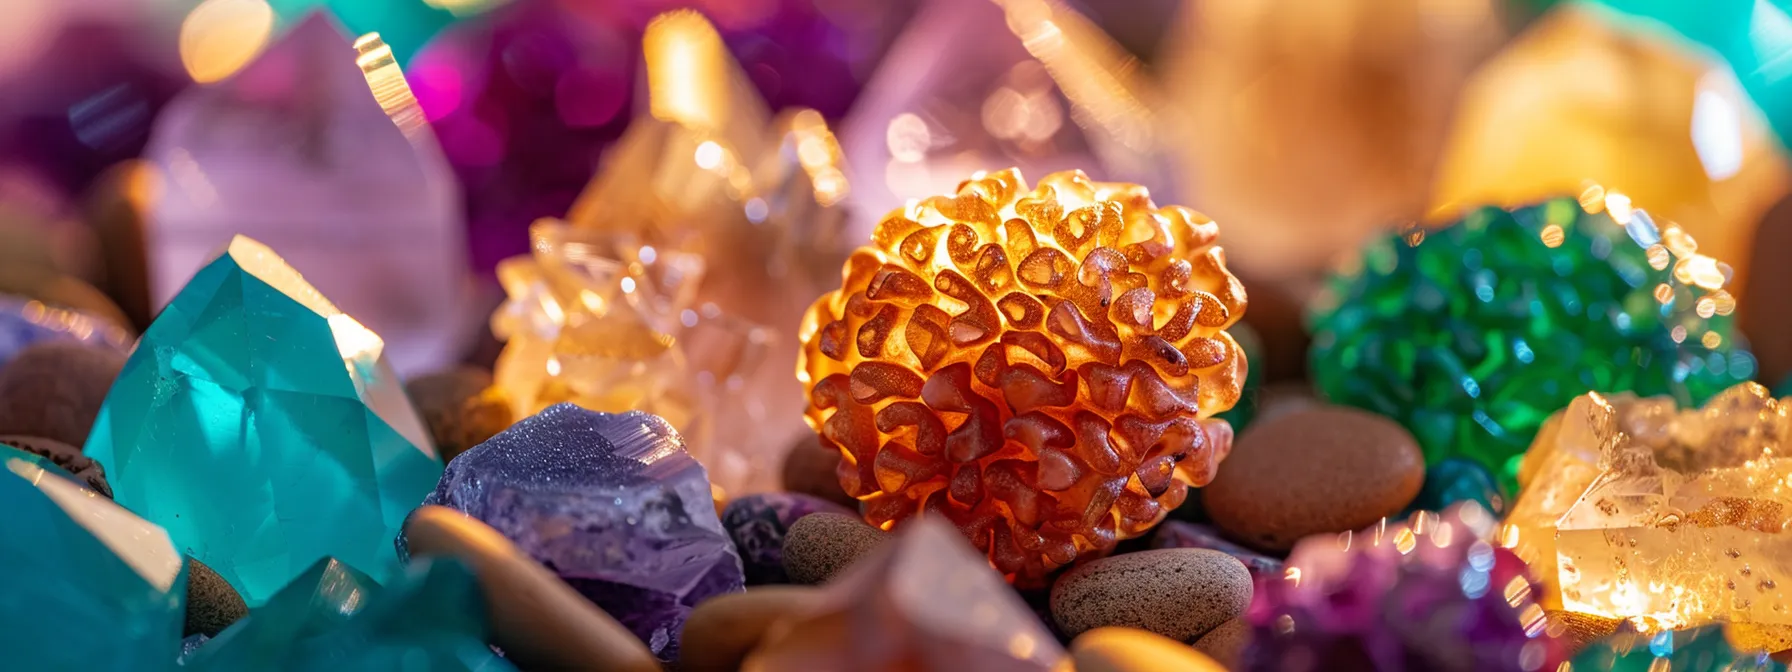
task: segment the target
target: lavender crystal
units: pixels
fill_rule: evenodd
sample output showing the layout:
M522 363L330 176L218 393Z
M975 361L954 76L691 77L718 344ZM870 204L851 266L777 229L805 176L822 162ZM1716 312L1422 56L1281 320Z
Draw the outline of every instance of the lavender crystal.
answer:
M1466 503L1441 514L1419 513L1405 523L1387 524L1345 536L1312 537L1299 543L1288 560L1286 577L1258 577L1255 598L1246 616L1254 631L1243 669L1255 671L1295 672L1368 668L1385 672L1517 672L1555 669L1563 656L1562 646L1545 634L1541 610L1534 601L1540 589L1517 556L1484 540L1493 518L1477 505Z
M600 413L561 403L520 422L455 458L425 502L455 508L492 526L634 632L662 660L676 660L679 634L692 607L711 596L744 589L741 560L716 514L705 468L688 455L677 432L660 417L637 411L620 414Z
M853 511L830 501L795 492L771 492L743 496L729 502L722 514L722 521L742 557L747 585L790 584L784 565L782 547L786 533L797 520L812 513L825 512L852 515Z

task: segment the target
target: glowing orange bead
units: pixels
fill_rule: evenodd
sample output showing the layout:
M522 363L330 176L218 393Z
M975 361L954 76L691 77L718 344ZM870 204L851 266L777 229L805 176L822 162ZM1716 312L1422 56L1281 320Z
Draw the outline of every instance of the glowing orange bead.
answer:
M838 473L847 492L862 501L867 521L887 529L924 510L951 520L1016 584L1036 584L1050 571L1082 557L1104 556L1120 540L1142 534L1185 499L1187 486L1209 483L1231 445L1231 429L1223 420L1205 419L1237 402L1246 371L1245 355L1224 329L1239 319L1247 305L1243 286L1227 270L1216 223L1183 206L1156 207L1140 185L1093 182L1079 171L1050 174L1031 192L1016 169L970 179L952 196L935 196L887 216L844 266L842 289L822 296L804 316L798 376L809 390L808 423L845 456Z

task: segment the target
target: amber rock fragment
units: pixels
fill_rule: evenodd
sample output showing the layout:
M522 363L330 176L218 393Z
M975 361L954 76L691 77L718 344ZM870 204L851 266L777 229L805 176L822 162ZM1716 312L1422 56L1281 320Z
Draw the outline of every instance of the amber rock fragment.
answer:
M867 521L887 530L924 511L952 520L1010 581L1036 586L1047 573L1077 559L1106 555L1119 540L1143 534L1183 501L1188 487L1206 484L1230 448L1231 429L1213 416L1238 401L1247 366L1242 350L1226 331L1246 310L1245 289L1226 267L1215 222L1182 206L1157 207L1138 185L1094 182L1079 171L1054 173L1030 190L1016 169L978 175L954 194L923 199L888 215L845 264L842 289L822 296L804 316L798 375L810 392L806 418L827 446L842 451L839 477L846 492L862 502Z

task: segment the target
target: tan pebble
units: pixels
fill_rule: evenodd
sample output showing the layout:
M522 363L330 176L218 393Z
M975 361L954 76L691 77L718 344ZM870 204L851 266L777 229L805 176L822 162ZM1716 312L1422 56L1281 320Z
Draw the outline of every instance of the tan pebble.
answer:
M1194 648L1204 653L1226 667L1234 669L1240 667L1245 647L1251 642L1251 627L1241 618L1234 618L1223 623L1204 635L1194 643Z
M114 381L126 363L126 354L112 349L73 342L49 341L26 346L0 372L0 434L31 436L54 440L73 446L83 446Z
M1104 627L1087 632L1072 641L1071 652L1075 672L1225 672L1226 668L1218 662L1185 644L1153 633L1131 628L1117 627Z
M474 570L486 599L494 644L503 649L507 658L521 669L591 670L598 672L660 672L661 665L638 638L544 567L522 553L501 534L481 522L447 507L425 506L415 511L403 526L411 554L418 556L442 555L459 558Z
M1134 552L1089 562L1062 575L1054 584L1050 598L1051 614L1063 632L1071 636L1105 626L1121 626L1143 629L1182 642L1193 641L1222 623L1243 614L1253 595L1252 579L1243 564L1226 553L1204 549L1177 548Z
M823 446L818 437L812 434L807 434L789 450L784 459L781 476L785 490L811 495L837 503L854 510L859 509L859 502L847 494L842 487L836 470L842 459L838 450Z
M1358 530L1401 512L1421 490L1424 476L1424 457L1412 436L1394 421L1364 411L1334 406L1311 406L1277 414L1254 423L1238 437L1215 479L1201 491L1202 501L1212 519L1235 539L1264 550L1285 551L1307 535Z
M428 428L443 461L447 461L509 427L513 419L509 405L492 384L492 374L478 367L461 366L408 380L404 388Z
M698 604L685 621L680 639L679 672L733 672L739 669L749 653L756 647L770 629L785 618L798 616L812 609L822 593L817 588L798 586L767 586L752 588L743 593L725 594Z
M886 538L886 534L855 517L832 513L815 513L798 519L786 533L783 548L783 555L787 573L793 582L800 585L815 585L823 583L866 554Z

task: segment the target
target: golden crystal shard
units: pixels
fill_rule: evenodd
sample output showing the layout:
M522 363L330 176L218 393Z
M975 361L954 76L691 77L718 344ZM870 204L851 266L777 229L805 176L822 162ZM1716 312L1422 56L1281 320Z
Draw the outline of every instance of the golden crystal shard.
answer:
M1792 627L1785 582L1792 581L1792 567L1784 561L1792 547L1787 524L1792 521L1792 461L1781 452L1789 431L1787 405L1758 384L1746 383L1725 391L1701 409L1676 410L1670 400L1586 395L1569 407L1531 450L1539 465L1528 473L1528 486L1508 522L1507 540L1558 582L1561 605L1571 611L1627 619L1645 628L1677 628L1718 621L1744 625L1754 646L1781 639ZM1547 522L1578 488L1579 493L1551 525Z

